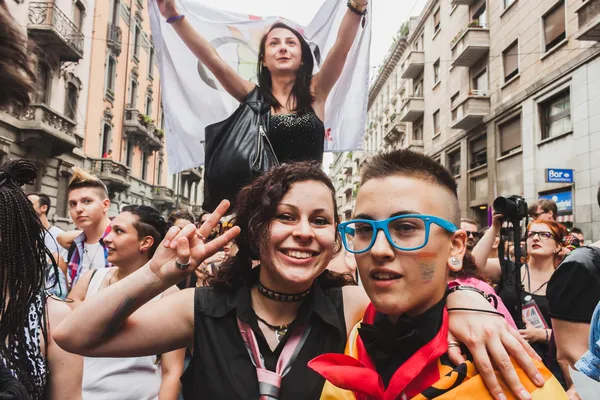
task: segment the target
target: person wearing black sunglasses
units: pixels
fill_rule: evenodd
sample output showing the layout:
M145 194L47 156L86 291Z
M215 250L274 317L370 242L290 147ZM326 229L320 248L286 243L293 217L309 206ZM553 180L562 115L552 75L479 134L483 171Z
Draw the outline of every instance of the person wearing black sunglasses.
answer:
M461 218L461 223L460 225L461 229L465 230L467 234L467 243L466 241L468 251L472 251L475 246L478 242L481 236L479 230L477 222L473 220L465 218Z

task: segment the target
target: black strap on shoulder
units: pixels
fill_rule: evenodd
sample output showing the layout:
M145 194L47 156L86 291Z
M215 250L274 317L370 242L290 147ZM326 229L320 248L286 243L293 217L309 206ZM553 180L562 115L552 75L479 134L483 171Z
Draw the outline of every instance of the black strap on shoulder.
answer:
M68 250L67 263L70 263L72 257L75 251L77 250L77 246L75 242L73 242L70 246Z

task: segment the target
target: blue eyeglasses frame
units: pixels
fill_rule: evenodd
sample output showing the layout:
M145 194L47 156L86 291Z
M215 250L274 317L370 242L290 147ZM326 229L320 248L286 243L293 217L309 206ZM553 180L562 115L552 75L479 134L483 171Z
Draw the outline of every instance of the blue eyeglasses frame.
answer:
M452 223L444 219L435 216L418 214L407 214L393 217L383 220L375 220L357 219L344 222L338 225L338 230L342 238L343 245L347 251L353 254L362 254L371 250L377 238L379 231L383 231L387 240L390 245L399 250L406 251L415 251L425 247L428 244L431 224L433 223L439 226L443 229L451 233L457 232L459 228ZM418 219L424 221L425 231L425 238L424 243L420 246L412 248L403 248L396 245L391 238L388 228L390 222L402 219L409 219L407 218ZM354 223L366 223L372 226L374 233L371 242L367 248L359 251L355 251L349 248L347 241L346 234L354 236L353 229L348 226Z

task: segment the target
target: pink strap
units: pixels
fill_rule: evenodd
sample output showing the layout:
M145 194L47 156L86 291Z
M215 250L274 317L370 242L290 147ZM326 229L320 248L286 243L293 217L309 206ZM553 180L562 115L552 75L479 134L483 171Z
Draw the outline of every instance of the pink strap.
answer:
M238 319L238 327L243 340L251 358L257 370L257 377L259 385L259 400L279 399L282 378L289 372L293 363L305 341L310 331L310 326L305 324L298 327L294 330L288 339L278 359L275 372L267 370L264 366L264 360L262 356L254 333L249 325L245 322Z

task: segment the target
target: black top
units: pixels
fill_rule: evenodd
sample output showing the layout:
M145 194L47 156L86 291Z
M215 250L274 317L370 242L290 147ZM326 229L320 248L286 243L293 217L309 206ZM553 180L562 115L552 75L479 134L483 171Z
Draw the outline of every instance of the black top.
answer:
M594 249L587 247L583 247L570 252L554 273L548 285L547 294L549 305L549 313L552 318L571 322L584 323L590 324L596 305L600 302L600 254Z
M325 133L324 124L315 113L312 111L305 114L271 114L269 125L269 137L274 151L280 163L315 160L319 162L323 161Z
M358 331L367 352L373 361L377 371L383 379L386 389L394 374L410 357L434 338L441 328L443 320L443 312L445 304L445 298L433 307L419 316L411 318L407 316L400 317L396 323L392 323L387 315L377 312L373 325L362 323Z
M286 341L296 325L310 321L312 327L309 335L290 371L283 379L280 395L280 399L320 399L325 379L307 367L307 363L315 357L325 353L343 353L347 335L344 317L342 292L341 288L322 290L319 277L301 306L297 317L284 338L275 351L271 351L257 322L256 316L251 306L250 290L254 284L250 280L239 290L228 293L218 292L210 287L196 288L195 296L194 355L182 378L184 399L199 399L256 400L258 396L258 385L255 368L239 332L237 317L249 324L254 332L267 369L275 371L276 363Z

